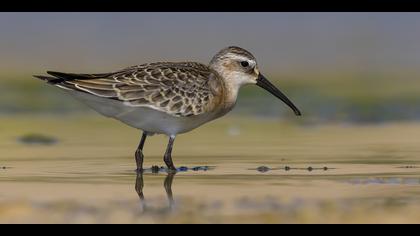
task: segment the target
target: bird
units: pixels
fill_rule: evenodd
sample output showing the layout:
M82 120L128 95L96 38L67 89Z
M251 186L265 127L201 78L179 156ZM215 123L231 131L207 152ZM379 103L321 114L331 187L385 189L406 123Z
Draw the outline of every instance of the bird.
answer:
M208 64L188 61L180 62L157 62L131 66L114 72L93 74L67 73L52 71L47 71L47 75L34 75L35 78L40 79L69 93L76 98L104 116L118 120L132 127L142 131L140 142L135 152L135 158L138 172L142 172L144 157L143 151L147 137L157 134L167 135L169 139L163 159L169 171L173 172L177 171L172 158L172 152L176 136L190 131L200 126L223 116L232 110L235 106L240 88L246 85L257 85L270 93L282 101L292 109L296 116L301 116L301 111L276 87L259 71L256 59L249 51L237 46L229 46L216 53Z

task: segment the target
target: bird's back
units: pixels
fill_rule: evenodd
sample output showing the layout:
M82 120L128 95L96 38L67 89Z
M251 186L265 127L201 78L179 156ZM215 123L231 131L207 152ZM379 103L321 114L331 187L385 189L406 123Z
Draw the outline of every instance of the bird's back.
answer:
M91 107L104 115L122 120L127 124L141 128L137 125L132 125L133 121L145 111L156 111L152 114L160 114L167 118L189 118L199 120L201 116L211 117L209 113L218 113L219 106L223 103L224 95L223 81L217 74L204 64L192 62L160 62L133 66L115 72L99 74L78 74L55 72L47 72L54 77L44 76L35 76L59 87L68 90L73 95L85 102ZM123 120L124 115L127 119ZM185 121L185 119L177 119Z

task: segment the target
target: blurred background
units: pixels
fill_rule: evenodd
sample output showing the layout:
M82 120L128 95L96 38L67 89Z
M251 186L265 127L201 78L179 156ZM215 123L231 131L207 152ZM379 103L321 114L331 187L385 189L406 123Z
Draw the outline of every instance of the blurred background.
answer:
M374 123L389 121L410 121L420 119L420 49L418 41L420 37L420 14L414 13L0 13L0 53L0 114L65 114L69 112L92 113L87 107L58 90L32 78L32 74L42 74L47 70L88 73L113 71L132 65L158 61L180 61L189 60L207 63L215 53L225 46L234 45L246 48L256 56L261 71L287 94L304 113L305 118L298 121L306 124L329 122ZM234 114L290 118L294 115L287 107L259 88L252 86L243 89Z

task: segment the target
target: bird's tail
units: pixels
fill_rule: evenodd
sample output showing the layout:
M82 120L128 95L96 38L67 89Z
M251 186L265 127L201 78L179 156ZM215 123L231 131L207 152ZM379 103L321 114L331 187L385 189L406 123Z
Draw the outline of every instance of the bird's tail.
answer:
M88 80L104 78L111 75L113 73L93 74L83 74L67 73L51 71L47 71L47 73L51 76L46 76L34 75L34 77L40 79L49 83L55 85L63 83L67 81L82 80Z
M32 76L34 77L41 80L48 82L50 84L55 85L59 83L62 83L63 81L62 79L55 77L47 76L37 75Z

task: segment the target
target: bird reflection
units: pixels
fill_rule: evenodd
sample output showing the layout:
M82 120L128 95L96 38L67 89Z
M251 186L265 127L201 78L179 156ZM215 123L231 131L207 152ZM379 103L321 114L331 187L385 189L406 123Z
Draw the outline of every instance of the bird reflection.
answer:
M163 183L167 198L169 203L167 207L159 209L155 209L148 206L147 207L147 202L145 198L143 190L144 188L144 181L143 172L139 172L137 173L135 189L138 195L140 200L140 204L142 213L151 212L161 213L169 211L172 211L174 208L174 202L172 188L173 181L176 174L177 173L171 172L167 173L167 175Z
M216 168L213 166L199 166L188 168L190 167L182 167L178 168L176 172L174 171L169 171L165 167L152 166L152 168L137 172L135 188L136 191L140 200L141 212L144 213L166 213L171 212L174 208L175 204L172 190L172 186L174 178L177 173L198 172L205 172L210 171ZM144 176L145 172L148 174L152 174L156 175L160 173L166 173L166 177L163 183L164 189L165 189L168 202L168 206L163 208L159 207L159 208L149 206L145 197L144 192Z

